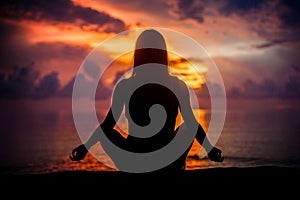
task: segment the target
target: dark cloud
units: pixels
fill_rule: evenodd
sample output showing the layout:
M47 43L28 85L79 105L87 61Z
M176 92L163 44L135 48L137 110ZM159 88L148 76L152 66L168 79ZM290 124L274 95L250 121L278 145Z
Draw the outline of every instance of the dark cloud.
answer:
M115 78L113 82L113 85L116 85L119 80L120 82L120 78L122 78L122 77L125 73L127 70L121 70L123 71L118 71L115 76Z
M92 86L92 82L89 81L85 79L86 78L82 75L80 73L77 77L77 81L80 82L79 87L80 85L79 92L80 90L80 94L77 95L76 98L89 97L92 99L92 90L90 89L94 88ZM59 93L59 96L72 98L73 88L75 81L75 77L67 83L62 89Z
M179 0L175 2L177 3L171 4L171 10L180 17L178 19L193 19L200 23L203 23L206 15L211 15L211 12L208 10L217 10L220 14L228 16L232 14L243 15L247 14L249 12L255 11L260 9L264 2L263 0L236 0L214 1L206 1L206 2L195 0Z
M30 98L38 98L61 97L71 98L72 96L75 77L62 87L58 79L58 72L52 72L41 77L39 71L33 69L33 63L24 67L14 66L12 72L8 74L0 74L0 97L3 98L13 99ZM259 82L249 79L244 82L240 87L234 86L227 90L227 97L232 98L257 99L270 98L279 98L283 99L300 98L300 72L299 67L293 65L289 74L282 76L283 81L280 82L273 79L264 79L263 81ZM196 92L203 98L207 98L213 95L218 95L221 88L218 84L211 83L207 83ZM78 75L77 79L80 81L80 91L82 91L81 96L77 97L87 97L94 98L92 93L93 83L82 75ZM111 98L113 88L109 88L100 80L96 89L95 99L107 99ZM121 72L116 74L113 82L115 83L124 74ZM210 86L210 91L208 91L207 84Z
M64 97L72 97L73 87L75 81L75 77L71 79L67 84L63 86L61 90L59 92L59 96Z
M257 33L263 38L265 38L266 42L258 45L254 48L267 48L277 44L291 44L300 41L300 2L292 0L265 1L261 0L244 0L204 1L206 2L195 0L177 0L172 3L169 8L172 13L175 13L179 20L192 19L202 24L205 20L205 17L209 16L214 17L217 13L223 16L230 17L234 16L234 17L238 16L246 22L244 23L249 23L249 32L252 31ZM273 26L274 24L278 24L278 26Z
M72 98L73 88L75 80L75 77L70 80L67 84L61 87L57 72L53 72L49 73L42 77L40 76L40 72L34 68L32 64L22 67L14 66L12 72L7 74L0 74L0 98L17 99L27 98L36 99L46 98L53 97L61 97ZM77 97L89 97L93 98L92 94L93 83L85 78L83 75L78 75L77 81L80 81L80 91L82 91L81 96ZM97 99L105 99L110 98L112 93L112 89L107 88L100 80L97 87L95 97ZM119 78L116 76L115 81Z
M24 28L21 28L20 26L9 23L6 23L0 20L0 39L5 38L5 39L8 38L12 38L16 33L20 34L20 35L25 33L25 32ZM8 42L4 40L2 42L3 45L3 42Z
M241 95L241 91L239 87L234 86L232 87L231 88L229 92L228 96L232 98L239 98Z
M56 72L52 72L52 73L45 75L40 81L37 87L36 86L35 95L33 95L37 98L44 98L54 96L56 96L60 87L60 83L58 79L58 73Z
M221 13L225 15L229 15L234 13L239 15L243 15L248 13L249 12L260 9L262 6L264 2L263 0L226 0L228 1L223 1L223 5L221 6L219 10L220 12Z
M300 83L299 76L293 75L291 75L285 84L285 89L282 94L282 98L299 98L300 96Z
M293 39L286 38L288 39L279 39L271 41L265 42L260 44L252 45L251 47L255 49L262 49L272 47L272 46L286 43L295 42Z
M292 0L265 1L262 0L229 0L225 1L222 1L222 5L218 9L219 13L223 15L228 16L235 14L241 17L246 21L260 26L251 26L250 30L254 31L264 38L265 38L267 42L263 44L257 46L257 48L267 48L272 46L276 44L282 44L295 42L300 40L300 2ZM279 23L277 29L273 27L269 29L270 24L275 24Z
M22 20L45 21L51 22L54 24L63 22L67 23L71 23L79 26L83 28L90 25L97 25L93 26L92 30L96 31L113 32L117 33L126 30L126 26L124 22L119 19L114 18L107 14L106 13L97 11L90 8L85 8L78 5L74 5L70 0L54 0L50 1L44 0L18 0L14 1L1 1L0 6L0 17L15 20Z
M83 65L83 69L89 77L95 80L97 80L100 75L101 71L100 66L99 68L98 64L94 63L94 61L89 60L88 58L86 61L85 59L85 64Z
M300 2L295 0L280 0L277 6L279 10L279 18L280 18L282 23L282 27L287 28L298 29L299 31L300 23Z
M204 13L203 13L205 8L203 3L201 1L185 0L179 0L172 6L171 7L172 11L178 16L180 20L191 19L193 19L200 23L203 23L204 21Z
M273 98L278 98L285 99L296 98L300 98L300 73L297 66L292 66L290 73L286 76L281 77L284 79L281 84L272 79L265 79L261 82L256 82L250 79L246 80L240 88L235 86L231 88L228 92L228 96L232 98L243 98L250 99Z
M110 99L112 95L113 89L114 88L110 88L106 87L101 81L98 84L98 86L96 90L95 98L99 100L100 99L108 99L108 98ZM116 79L117 78L113 79L116 80Z
M23 27L4 22L0 20L0 41L1 45L0 50L0 58L1 64L0 73L8 70L10 71L11 66L16 65L24 65L24 63L30 63L34 60L37 65L34 67L40 67L46 69L53 68L56 70L63 67L77 69L80 64L89 52L90 50L87 46L73 45L60 42L47 42L31 43L27 40L27 36L24 34L28 32L25 27ZM52 66L49 67L45 66L52 62ZM73 66L69 66L70 62L74 63ZM54 60L57 64L57 66L53 65Z
M39 77L39 72L35 70L33 70L32 64L29 65L24 67L14 66L13 69L11 73L6 75L4 74L1 75L1 82L0 89L1 93L0 96L6 98L24 98L33 97L35 94L35 84L37 81Z
M74 80L71 80L67 85L61 85L58 77L64 77L64 79L72 78L74 76L74 72L78 69L86 56L89 52L89 47L73 45L63 43L53 42L49 43L45 42L41 43L31 43L26 40L22 40L22 34L27 32L23 27L7 23L0 20L0 27L2 28L0 34L1 38L0 39L1 44L0 53L1 66L0 71L0 98L44 98L56 96L59 97L72 97L72 93ZM101 87L95 97L101 99L108 97L112 92L105 87ZM96 66L92 66L85 70L89 76L95 78L100 72ZM85 90L89 90L89 85L88 81L85 81ZM24 65L24 63L33 63L32 60L36 64ZM59 74L52 71L59 71ZM41 74L46 74L42 76Z
M17 59L14 57L19 50L20 49L22 49L23 43L23 41L19 42L17 38L25 33L25 29L20 27L19 26L3 22L0 19L0 40L1 44L0 51L0 58L2 66L1 65L2 70L9 65L13 65ZM20 58L24 55L20 54ZM22 62L22 64L27 62L25 61L26 62ZM28 53L28 47L27 49L26 47L27 51ZM10 61L14 60L13 61L13 62ZM24 53L26 52L25 50Z
M94 94L92 93L93 83L87 80L86 80L84 76L79 74L77 77L77 81L80 81L79 88L80 86L79 91L82 91L79 96L76 97L78 98L85 97L89 97L92 99ZM103 83L102 85L101 79L96 90L95 98L98 99L106 99L111 97L112 93L112 89L107 88ZM74 76L59 92L59 96L62 97L72 98L73 88L75 82L75 78Z
M251 80L248 80L244 82L243 86L244 88L243 93L243 97L248 98L257 98L272 97L274 96L275 88L276 87L274 82L275 81L266 79L261 83L259 83L259 84Z
M222 1L222 5L218 7L219 14L220 13L227 16L229 15L236 14L239 16L243 17L248 21L252 21L269 22L270 17L273 17L279 19L281 28L295 29L299 30L300 22L299 18L300 18L300 1L290 0L267 1L259 0L228 0L226 1Z

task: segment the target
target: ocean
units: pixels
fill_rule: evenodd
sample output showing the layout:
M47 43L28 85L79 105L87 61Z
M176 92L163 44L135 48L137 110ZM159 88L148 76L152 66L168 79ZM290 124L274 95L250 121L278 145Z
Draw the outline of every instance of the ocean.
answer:
M0 163L1 174L31 174L78 170L99 171L112 171L116 170L101 163L92 155L88 154L86 158L79 162L73 162L69 158L72 149L81 143L74 124L71 109L71 100L59 99L54 99L50 100L2 100L0 119L1 120ZM265 166L300 167L300 118L299 109L295 109L288 106L259 106L253 107L251 103L243 106L229 106L226 113L226 118L223 130L215 146L220 148L225 159L222 163L216 163L211 161L207 158L205 150L195 141L187 159L187 170L226 167L250 167ZM209 109L200 109L200 122L205 129L208 127L210 119L210 113Z

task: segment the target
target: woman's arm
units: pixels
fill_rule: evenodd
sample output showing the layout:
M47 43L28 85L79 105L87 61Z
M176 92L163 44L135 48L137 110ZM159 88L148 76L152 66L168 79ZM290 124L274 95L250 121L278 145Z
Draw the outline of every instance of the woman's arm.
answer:
M117 84L113 92L111 106L104 120L100 125L94 132L87 142L85 144L86 148L88 148L88 149L99 141L99 138L100 134L103 134L102 130L103 131L107 133L111 132L120 116L122 112L124 106L125 98L125 92L127 91L125 85L127 80L123 80Z
M113 93L112 98L112 103L108 113L107 114L104 120L95 130L85 144L80 145L74 149L73 149L72 153L70 157L71 160L76 161L82 160L86 155L89 149L98 142L100 138L100 134L104 134L103 131L108 133L109 132L113 129L116 124L116 120L118 120L121 114L124 104L124 95L123 97L124 91L124 81L121 81L116 87Z
M188 128L189 130L191 126L192 127L198 127L197 129L196 140L202 145L204 140L206 136L206 134L203 128L200 123L196 120L190 104L189 93L187 86L182 82L179 83L180 94L181 94L178 100L179 100L180 106L180 111L184 120L184 122ZM211 143L209 142L208 142L205 147L205 149L211 149L212 147Z
M109 111L106 116L106 117L102 123L98 126L91 136L87 141L85 144L85 146L88 150L90 148L98 142L100 137L100 134L105 134L102 132L110 132L114 127L116 123L112 110L112 108L111 107ZM120 115L119 115L115 117L118 118L119 118Z
M180 109L184 122L188 128L189 130L189 127L197 127L196 140L204 147L208 154L209 159L216 162L222 162L224 158L221 155L221 150L213 146L208 139L205 141L205 145L204 143L205 137L206 139L206 134L203 128L199 122L195 119L190 103L189 94L188 88L186 87L185 83L181 82L179 87L181 91L181 96L179 97Z

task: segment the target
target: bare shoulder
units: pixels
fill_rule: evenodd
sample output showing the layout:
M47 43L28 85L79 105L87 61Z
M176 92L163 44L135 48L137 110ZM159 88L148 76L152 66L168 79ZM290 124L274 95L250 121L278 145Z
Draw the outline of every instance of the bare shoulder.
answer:
M173 85L182 92L187 91L188 89L186 83L182 80L177 77L173 76L172 79L173 79L172 82L173 80Z
M114 88L113 91L113 98L115 102L118 101L122 101L127 98L128 94L128 92L130 84L128 79L123 79L118 82L117 83Z

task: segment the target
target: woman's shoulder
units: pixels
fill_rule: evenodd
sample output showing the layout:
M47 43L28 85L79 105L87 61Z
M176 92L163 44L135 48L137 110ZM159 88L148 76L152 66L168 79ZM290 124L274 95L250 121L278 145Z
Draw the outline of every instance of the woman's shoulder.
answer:
M173 84L180 88L185 87L187 87L185 82L177 77L178 76L171 76L172 84Z

